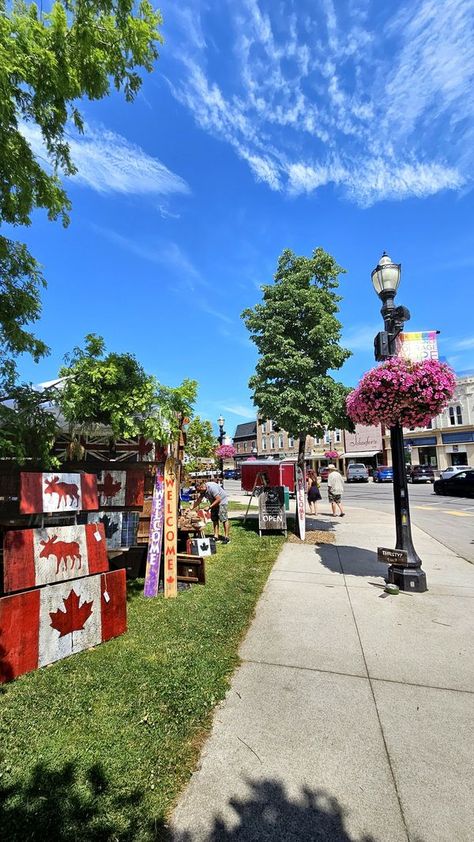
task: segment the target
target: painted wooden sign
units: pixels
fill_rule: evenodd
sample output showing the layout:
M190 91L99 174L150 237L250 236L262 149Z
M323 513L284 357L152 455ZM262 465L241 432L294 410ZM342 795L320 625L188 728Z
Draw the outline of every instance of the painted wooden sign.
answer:
M122 545L122 535L123 513L119 511L112 511L108 512L98 511L100 512L88 513L87 520L88 523L101 523L104 528L107 549L119 549Z
M271 486L263 489L259 496L259 531L276 530L286 531L287 526L286 521L284 486Z
M20 512L24 514L93 510L98 508L97 483L95 474L79 473L58 473L20 472Z
M165 464L164 477L165 499L165 524L164 529L165 541L164 546L165 550L164 587L164 592L165 598L177 597L177 497L178 493L177 468L177 461L172 457L168 457Z
M6 682L34 669L51 663L120 635L126 631L126 579L125 570L118 570L71 582L66 582L0 598L0 682Z
M99 508L118 507L142 507L144 499L144 475L142 471L108 470L101 472L98 477L97 487L99 498Z
M300 467L296 467L296 504L298 523L299 528L298 533L301 540L305 540L305 522L306 518L305 509L305 489L304 474Z
M408 567L408 554L406 550L383 548L378 546L377 551L377 560L380 562L389 564L395 566L404 567Z
M87 463L107 463L112 460L116 462L125 463L164 462L166 458L166 448L156 442L140 437L133 437L128 440L117 439L112 442L109 435L83 435L73 441L68 434L59 434L55 440L54 451L61 461L74 461L79 458Z
M158 470L156 475L152 503L150 522L148 550L147 556L144 592L144 597L156 597L158 593L161 557L163 538L164 514L164 479L162 471Z
M11 531L6 533L4 544L4 591L11 592L82 577L109 570L104 529L103 524L89 524Z

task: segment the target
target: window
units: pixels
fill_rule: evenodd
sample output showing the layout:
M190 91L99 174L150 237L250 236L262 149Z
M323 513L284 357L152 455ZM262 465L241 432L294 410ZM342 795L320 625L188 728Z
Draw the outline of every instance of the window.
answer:
M244 452L247 452L247 442L244 442L243 444L243 448Z
M240 443L236 443L236 451L239 452L240 452Z
M336 430L335 433L335 441L336 443L340 443L341 441L341 432L340 430Z
M282 449L284 446L284 442L283 435L280 434L278 438L278 445L279 449Z
M267 432L267 427L266 422L262 422L261 427L262 434Z
M275 449L275 438L274 436L270 436L270 449Z
M256 441L253 441L252 444L252 451L256 451L257 449L257 445Z
M449 406L449 421L451 426L458 425L462 425L463 421L462 414L462 407L459 405L455 406Z
M273 430L274 426L273 421L271 420L268 421L269 428L269 432L271 432Z
M330 432L328 431L327 430L324 434L324 443L328 446L331 442L330 436Z
M315 438L315 442L316 446L320 446L321 444L321 442L320 438Z
M295 447L294 446L294 438L290 436L289 435L288 442L288 446L291 448Z
M267 449L267 445L266 438L264 437L262 437L262 450L266 450Z

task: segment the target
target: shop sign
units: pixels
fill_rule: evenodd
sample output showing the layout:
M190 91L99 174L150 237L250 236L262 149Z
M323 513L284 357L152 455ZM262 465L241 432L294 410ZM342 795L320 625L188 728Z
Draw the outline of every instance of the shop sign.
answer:
M284 493L284 486L272 486L264 489L259 496L259 531L274 530L286 531L287 526L286 521L286 517Z
M165 498L165 518L164 533L165 537L164 548L165 553L164 584L164 592L165 598L172 598L177 596L177 461L172 457L168 457L165 464L164 478Z
M425 331L421 332L402 332L396 339L396 348L397 356L416 362L421 362L427 360L438 360L439 358L437 343L437 331Z
M345 449L346 453L368 451L381 451L383 447L382 442L382 437L381 426L356 424L354 433L345 432Z
M299 530L299 536L303 541L305 538L305 496L304 477L303 472L300 467L296 467L296 502Z

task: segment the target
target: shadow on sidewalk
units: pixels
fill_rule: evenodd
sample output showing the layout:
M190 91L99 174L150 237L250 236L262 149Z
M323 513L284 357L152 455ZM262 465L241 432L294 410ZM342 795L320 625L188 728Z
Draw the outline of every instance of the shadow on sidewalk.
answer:
M333 545L320 545L317 552L322 564L334 573L338 571L347 575L351 575L365 577L385 577L387 570L387 566L377 561L377 552L363 548L347 546L337 544Z
M314 790L304 787L298 800L290 800L282 784L271 779L262 781L245 781L252 793L247 800L231 799L229 803L238 817L237 823L230 829L219 817L215 818L213 829L206 838L206 842L297 842L372 842L377 842L373 836L362 836L357 840L345 830L345 811L336 799L323 790ZM158 836L161 842L194 842L195 837L192 832L183 834Z

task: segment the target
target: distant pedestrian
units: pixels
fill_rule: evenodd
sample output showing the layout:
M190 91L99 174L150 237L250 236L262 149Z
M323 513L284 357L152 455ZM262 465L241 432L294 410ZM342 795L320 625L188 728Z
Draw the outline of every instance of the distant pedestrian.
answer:
M341 518L345 515L341 502L344 491L344 482L342 477L335 465L328 465L328 498L332 508L332 512L334 516L337 516L337 509L339 509Z
M216 482L197 481L196 488L198 496L192 508L197 508L205 495L210 503L209 509L214 530L214 536L218 541L219 537L219 524L222 523L224 533L223 542L228 544L230 540L229 535L228 504L228 495L224 488Z
M306 488L308 505L310 514L316 515L318 514L317 505L318 501L321 500L321 494L319 488L320 481L316 471L312 470L308 470L306 477Z

